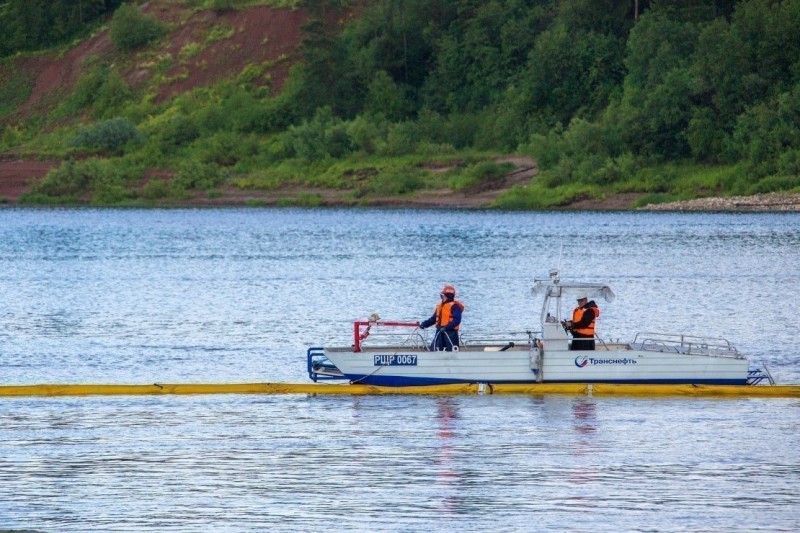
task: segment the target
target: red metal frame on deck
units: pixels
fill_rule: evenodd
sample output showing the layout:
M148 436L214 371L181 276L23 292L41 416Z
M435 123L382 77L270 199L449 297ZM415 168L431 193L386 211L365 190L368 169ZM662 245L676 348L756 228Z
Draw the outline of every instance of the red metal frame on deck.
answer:
M419 327L419 322L380 321L357 321L352 324L354 324L354 352L361 352L361 342L369 336L370 329L373 325L377 326L400 327ZM367 327L362 333L362 327Z

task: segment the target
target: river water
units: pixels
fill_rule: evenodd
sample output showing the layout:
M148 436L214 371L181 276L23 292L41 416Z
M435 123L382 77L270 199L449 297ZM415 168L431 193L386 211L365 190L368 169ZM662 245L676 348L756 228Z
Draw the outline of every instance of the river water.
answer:
M304 382L307 346L350 343L351 322L376 312L386 320L418 320L430 316L443 283L455 284L465 305L463 334L535 330L540 309L530 293L533 280L558 267L564 278L609 282L618 298L602 305L601 337L630 340L636 331L652 330L726 337L753 361L764 363L779 383L799 383L797 298L800 293L800 214L600 213L508 213L450 210L305 210L295 209L119 210L6 208L0 213L0 384L79 383ZM55 531L286 530L477 531L489 528L512 531L733 530L797 531L800 527L800 403L797 399L623 398L553 396L369 397L211 395L207 396L0 398L0 529Z

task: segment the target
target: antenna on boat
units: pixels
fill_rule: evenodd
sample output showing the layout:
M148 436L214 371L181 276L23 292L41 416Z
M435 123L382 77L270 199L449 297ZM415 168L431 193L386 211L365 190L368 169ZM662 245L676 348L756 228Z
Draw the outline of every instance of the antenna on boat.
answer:
M561 249L563 249L563 242L562 240L559 255L558 264L556 269L550 269L548 273L550 279L553 284L557 286L560 281L561 255ZM547 280L543 279L538 279L534 278L534 286L532 289L532 294L536 294L540 283Z
M563 239L560 239L559 258L558 256L557 268L554 270L550 270L549 274L554 283L558 284L560 280L559 274L561 270L561 266L563 251Z

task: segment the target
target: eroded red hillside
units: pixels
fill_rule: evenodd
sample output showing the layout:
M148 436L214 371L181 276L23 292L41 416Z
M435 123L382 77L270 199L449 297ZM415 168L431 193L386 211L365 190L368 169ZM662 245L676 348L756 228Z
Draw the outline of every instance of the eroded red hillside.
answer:
M272 94L279 92L293 63L297 60L302 26L308 19L303 9L275 9L264 5L219 14L210 10L196 12L186 6L171 2L152 1L144 6L143 10L156 16L171 26L169 35L149 49L130 55L120 55L111 42L108 29L104 29L77 44L65 53L56 51L21 58L0 67L0 77L23 74L33 81L32 93L3 123L19 124L38 116L45 115L73 90L77 81L90 65L99 62L114 63L132 88L154 90L159 102L194 88L206 86L228 79L236 79L248 65L256 68L257 75L249 81L269 87ZM9 153L0 158L0 198L16 200L21 193L29 189L29 182L43 177L58 162L33 162ZM157 67L166 64L170 66L164 73L157 77Z

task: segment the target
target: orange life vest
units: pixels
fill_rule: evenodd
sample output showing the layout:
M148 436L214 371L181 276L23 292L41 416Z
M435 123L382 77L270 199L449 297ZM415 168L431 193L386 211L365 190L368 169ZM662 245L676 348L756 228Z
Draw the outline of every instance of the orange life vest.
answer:
M452 312L451 310L454 305L458 305L463 312L465 306L457 300L456 300L439 303L435 309L436 321L436 326L441 327L449 323L452 319ZM454 328L457 332L460 328L460 324Z
M574 328L572 331L579 334L594 337L595 335L595 324L600 315L600 311L598 307L590 307L594 312L594 318L588 326L583 328ZM583 307L576 307L573 312L572 322L577 323L581 321L585 310Z

